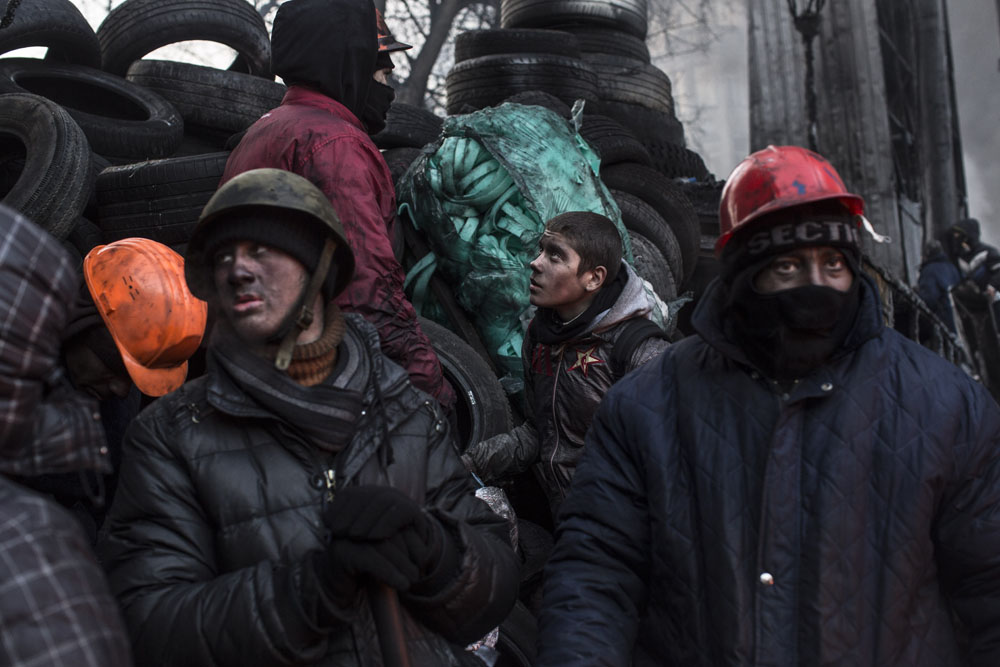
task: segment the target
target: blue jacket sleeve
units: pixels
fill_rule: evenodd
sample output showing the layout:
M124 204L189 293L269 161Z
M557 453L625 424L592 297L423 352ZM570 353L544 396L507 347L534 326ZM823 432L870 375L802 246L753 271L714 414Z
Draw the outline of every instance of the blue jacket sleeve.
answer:
M956 614L963 624L969 639L969 665L983 666L1000 664L1000 409L980 386L966 416L967 436L956 440L955 479L950 483L942 499L934 531L936 554L944 589L949 596Z

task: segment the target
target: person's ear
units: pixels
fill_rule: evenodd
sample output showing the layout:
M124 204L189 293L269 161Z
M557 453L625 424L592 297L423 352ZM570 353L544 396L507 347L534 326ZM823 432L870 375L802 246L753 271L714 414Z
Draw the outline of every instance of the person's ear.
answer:
M602 287L607 277L607 269L603 266L598 266L588 272L590 276L584 288L589 292L595 292Z

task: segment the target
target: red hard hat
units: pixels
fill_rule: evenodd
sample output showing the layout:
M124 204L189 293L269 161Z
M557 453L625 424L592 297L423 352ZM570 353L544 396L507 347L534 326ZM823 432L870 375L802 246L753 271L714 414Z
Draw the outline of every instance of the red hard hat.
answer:
M409 49L413 46L404 43L398 42L390 31L381 11L376 8L378 40L378 52L390 52Z
M715 253L718 257L735 231L764 216L777 211L812 203L833 200L840 201L852 215L863 215L864 201L860 196L848 192L840 176L829 162L819 154L798 146L771 146L747 156L731 173L723 189L720 206L720 235L715 245Z

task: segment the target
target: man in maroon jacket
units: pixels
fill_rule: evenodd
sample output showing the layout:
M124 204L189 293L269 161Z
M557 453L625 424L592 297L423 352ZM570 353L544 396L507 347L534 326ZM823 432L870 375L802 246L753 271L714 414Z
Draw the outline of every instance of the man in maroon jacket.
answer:
M369 135L381 130L394 95L391 87L374 80L378 52L376 9L370 1L344 0L290 0L279 7L272 32L272 69L290 86L281 104L252 125L228 159L222 183L240 173L262 167L279 168L302 175L319 187L328 197L341 220L357 262L354 280L336 301L343 310L360 314L377 327L383 352L406 369L415 385L438 399L450 411L456 396L442 374L441 365L427 337L420 328L413 308L403 292L404 273L394 255L390 241L396 208L394 188L388 167Z

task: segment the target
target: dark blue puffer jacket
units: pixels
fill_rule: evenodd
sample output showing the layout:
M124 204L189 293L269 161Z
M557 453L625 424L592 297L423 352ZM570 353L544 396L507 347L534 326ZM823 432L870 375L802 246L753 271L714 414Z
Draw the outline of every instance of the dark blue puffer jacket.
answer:
M740 351L723 336L719 315L723 289L711 287L693 317L698 334L672 346L659 358L623 379L608 393L591 428L570 495L562 509L555 550L547 568L539 635L539 666L570 665L1000 665L1000 409L986 391L945 360L883 326L875 287L865 278L858 318L840 354L785 395L751 368Z

